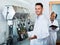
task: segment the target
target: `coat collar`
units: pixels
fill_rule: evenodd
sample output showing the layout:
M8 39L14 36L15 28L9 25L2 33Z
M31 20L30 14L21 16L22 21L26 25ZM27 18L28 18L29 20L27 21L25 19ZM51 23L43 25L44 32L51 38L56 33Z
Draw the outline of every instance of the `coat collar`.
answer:
M38 19L43 17L43 14L39 16L37 16L37 20Z

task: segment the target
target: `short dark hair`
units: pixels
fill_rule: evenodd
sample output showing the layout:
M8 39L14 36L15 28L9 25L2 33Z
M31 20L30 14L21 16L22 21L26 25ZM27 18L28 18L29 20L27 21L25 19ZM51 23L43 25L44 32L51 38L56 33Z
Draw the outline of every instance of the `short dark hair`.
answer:
M38 5L40 5L43 9L43 4L41 3L36 3L35 6Z
M57 17L57 13L55 18L56 20Z

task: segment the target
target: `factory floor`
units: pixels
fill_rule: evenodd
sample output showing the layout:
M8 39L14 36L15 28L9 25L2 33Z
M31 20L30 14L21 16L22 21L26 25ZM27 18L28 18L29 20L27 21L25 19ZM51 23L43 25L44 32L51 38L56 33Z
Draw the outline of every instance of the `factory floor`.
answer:
M30 45L29 40L25 39L27 40L21 41L20 41L14 44L15 45ZM56 45L60 45L60 42L57 42Z
M15 41L13 45L30 45L30 41L27 39L26 39L22 41L17 41L16 37L14 40ZM60 45L60 41L57 41L56 45Z
M30 45L29 40L26 39L26 40L18 42L16 45ZM60 42L57 42L56 45L60 45Z
M30 41L27 39L26 39L22 41L17 41L17 37L14 37L14 41L13 45L30 45Z
M18 42L18 44L16 45L30 45L29 40L26 39L26 40Z

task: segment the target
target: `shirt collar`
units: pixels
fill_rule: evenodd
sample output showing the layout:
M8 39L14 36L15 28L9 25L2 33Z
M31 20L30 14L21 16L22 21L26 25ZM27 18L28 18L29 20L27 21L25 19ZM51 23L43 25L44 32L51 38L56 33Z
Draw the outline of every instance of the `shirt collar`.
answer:
M37 19L41 18L42 16L43 18L43 14L42 14L38 16L37 15Z

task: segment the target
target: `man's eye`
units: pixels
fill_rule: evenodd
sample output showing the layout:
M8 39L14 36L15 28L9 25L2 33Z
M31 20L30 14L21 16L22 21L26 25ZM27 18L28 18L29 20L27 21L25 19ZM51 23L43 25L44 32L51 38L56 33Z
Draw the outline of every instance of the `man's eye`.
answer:
M38 9L40 9L39 7Z

